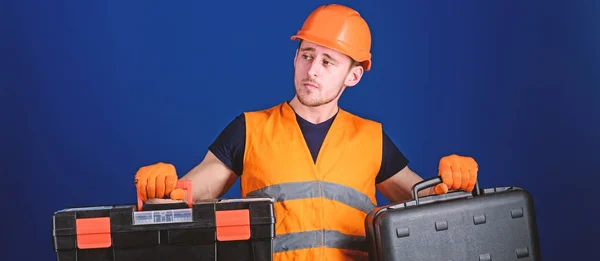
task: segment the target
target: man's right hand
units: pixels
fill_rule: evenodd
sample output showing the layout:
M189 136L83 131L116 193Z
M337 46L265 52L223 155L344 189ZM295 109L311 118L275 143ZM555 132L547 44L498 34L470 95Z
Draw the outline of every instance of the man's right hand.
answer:
M160 162L150 165L141 167L137 172L135 176L135 181L136 187L140 194L142 201L145 202L151 199L162 199L165 197L175 200L184 200L185 190L179 188L175 188L178 180L178 177L174 165L167 163Z

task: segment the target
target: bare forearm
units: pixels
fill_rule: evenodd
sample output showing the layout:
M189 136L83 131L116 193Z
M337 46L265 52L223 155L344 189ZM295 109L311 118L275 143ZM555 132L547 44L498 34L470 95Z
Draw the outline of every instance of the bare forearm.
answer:
M432 195L436 195L435 194L433 187L429 187L431 188L424 189L418 192L418 197L424 197ZM410 190L410 195L406 195L407 199L414 199L412 190L411 192ZM423 179L416 181L419 182Z
M205 180L202 179L202 173L205 168L199 165L191 170L185 175L180 180L190 180L192 184L192 197L194 201L198 200L216 198L220 196L220 192L218 188L214 188L210 186L205 186Z
M221 197L235 182L238 177L210 152L208 152L202 163L196 166L180 179L183 180L190 180L192 183L192 196L193 200L213 199Z
M406 167L395 175L391 177L387 180L381 183L377 186L379 190L386 198L392 202L398 202L413 199L412 188L415 184L423 180L422 178L410 169L411 168ZM435 194L433 187L418 192L418 197L423 197Z

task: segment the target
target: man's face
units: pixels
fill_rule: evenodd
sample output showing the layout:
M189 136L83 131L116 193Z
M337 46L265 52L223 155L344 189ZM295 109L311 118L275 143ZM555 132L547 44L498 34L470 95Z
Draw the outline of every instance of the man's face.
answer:
M352 62L351 58L339 52L307 41L303 40L294 60L295 66L294 83L295 81L296 94L300 102L306 106L315 107L329 103L337 100L346 86L352 86L356 85L362 76L363 70L361 66L351 66Z

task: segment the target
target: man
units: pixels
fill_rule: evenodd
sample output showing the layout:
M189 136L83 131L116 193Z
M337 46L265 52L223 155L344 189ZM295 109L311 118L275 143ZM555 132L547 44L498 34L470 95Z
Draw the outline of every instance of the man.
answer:
M345 88L358 84L364 72L371 69L371 35L367 24L355 10L339 5L327 5L318 8L310 14L303 26L292 39L301 41L294 60L294 79L296 94L292 100L264 110L243 113L227 126L211 146L203 161L181 179L192 181L193 200L220 197L241 177L241 196L268 196L275 199L276 235L274 242L274 260L366 260L367 256L364 247L364 217L376 204L376 188L392 203L411 198L411 187L422 179L407 166L408 161L384 132L380 123L356 116L339 108L338 101ZM178 178L173 165L159 162L139 169L136 175L136 184L144 201L155 198L183 199L183 190L173 188ZM472 190L477 176L477 163L470 157L451 155L440 159L439 172L445 182L427 191L422 191L421 195L446 193L450 189Z

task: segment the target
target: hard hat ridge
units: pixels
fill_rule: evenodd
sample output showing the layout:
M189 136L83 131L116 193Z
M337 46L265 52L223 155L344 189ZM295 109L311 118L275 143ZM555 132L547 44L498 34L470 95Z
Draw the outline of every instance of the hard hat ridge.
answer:
M337 4L322 5L315 9L306 19L297 34L291 37L292 40L301 39L309 41L340 52L345 54L361 64L366 71L370 70L371 66L371 55L370 51L371 45L371 33L368 25L356 10L349 7Z

